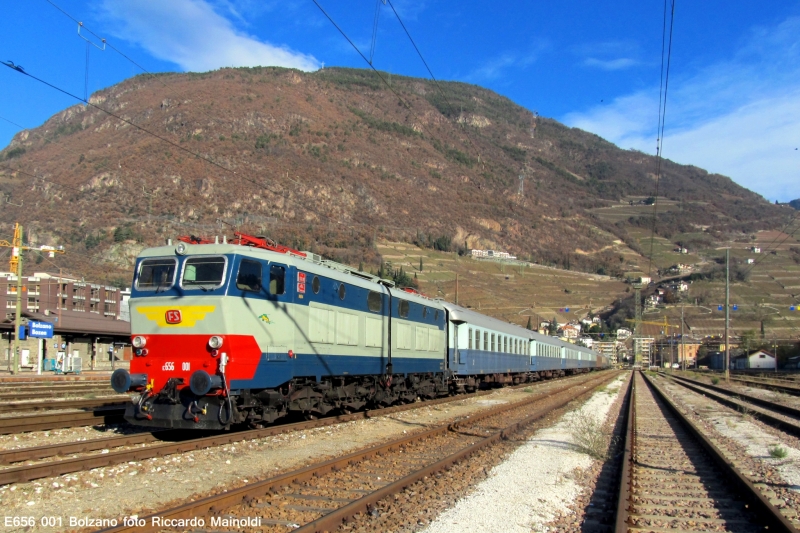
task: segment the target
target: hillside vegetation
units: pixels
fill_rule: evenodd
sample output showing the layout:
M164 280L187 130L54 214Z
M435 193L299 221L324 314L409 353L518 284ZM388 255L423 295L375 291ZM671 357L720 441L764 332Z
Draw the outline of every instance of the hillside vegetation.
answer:
M534 115L506 98L480 87L456 82L440 83L392 75L390 90L370 71L333 68L309 74L283 68L241 68L202 73L138 76L92 95L91 102L125 121L92 107L73 106L55 115L40 127L19 133L0 154L0 193L6 200L0 218L0 234L10 238L14 222L21 222L38 244L64 245L68 253L39 266L29 261L30 268L52 268L52 262L92 279L123 283L130 279L130 264L140 248L183 234L231 234L234 227L342 261L376 268L380 261L379 241L403 242L429 249L464 253L471 248L499 249L540 264L615 276L647 270L653 207L655 158L639 152L621 149L595 135ZM723 176L664 161L655 234L668 248L680 240L697 250L783 226L791 207L774 205ZM518 195L520 174L525 176L523 193Z

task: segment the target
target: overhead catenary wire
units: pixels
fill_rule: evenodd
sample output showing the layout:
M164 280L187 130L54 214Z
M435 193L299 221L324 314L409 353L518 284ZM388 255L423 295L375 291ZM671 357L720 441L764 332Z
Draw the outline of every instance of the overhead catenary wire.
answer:
M76 18L51 0L44 0L49 4L62 13L66 17L74 22L78 23L82 29L96 38L101 40L104 46L109 48L128 61L156 81L163 87L168 90L172 89L162 78L162 76L158 76L146 68L116 47L105 38L102 37L87 27L84 23L80 22ZM218 121L223 122L225 118L215 117L210 115L205 112L202 107L195 107L197 111L211 121ZM171 99L180 100L172 94L165 95Z
M336 22L333 18L322 6L317 0L312 0L317 7L322 13L339 32L345 39L361 57L377 75L383 83L397 98L403 105L407 109L416 117L419 118L412 107L410 103L405 100L392 86L388 81L364 54L342 28ZM474 146L471 139L467 136L467 141ZM418 127L423 130L421 119ZM394 10L394 5L391 9Z
M455 114L455 110L450 100L444 92L442 88L422 54L417 45L393 4L390 0L385 0L391 8L400 24L420 58L431 77L435 85L444 98L452 114Z
M654 251L654 243L658 222L658 200L662 161L663 145L669 77L673 37L675 6L675 0L672 0L670 12L669 37L667 42L666 40L667 0L665 0L662 31L662 49L661 76L659 96L659 111L657 131L656 176L655 193L653 205L653 222L651 231L650 248L648 267L648 276L652 278L652 267ZM666 47L666 69L664 64L665 42L669 43Z
M381 4L385 4L387 0L376 0L376 4L374 17L373 21L372 38L370 52L370 65L373 62L377 38L377 34L379 25L380 12Z
M29 129L15 122L4 117L0 116L0 120L2 120L15 126L23 130L27 129Z

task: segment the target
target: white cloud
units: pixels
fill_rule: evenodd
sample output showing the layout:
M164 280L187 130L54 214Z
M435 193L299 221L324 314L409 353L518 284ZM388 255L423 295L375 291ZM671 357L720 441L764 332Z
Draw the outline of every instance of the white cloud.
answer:
M260 40L239 30L227 19L217 13L208 2L201 0L105 0L102 6L106 16L117 25L118 36L139 45L157 58L175 63L186 71L205 71L225 67L254 66L284 66L309 71L318 69L320 64L314 57L294 51L284 46L277 46Z
M584 60L584 65L610 71L626 69L635 66L639 64L639 62L631 58L622 58L607 60L603 60L591 57Z
M468 82L476 83L493 81L503 76L504 72L509 69L523 69L535 63L541 54L549 48L549 43L544 40L539 40L531 44L527 52L523 52L510 51L502 53L488 60L462 78Z
M729 59L703 68L690 76L673 77L669 88L663 156L673 161L697 166L729 176L738 183L771 199L785 201L800 197L800 152L794 150L800 142L800 18L792 18L773 28L758 28L752 31L749 41ZM566 124L596 133L624 148L635 148L654 155L656 149L658 114L658 86L618 97L612 103L569 114L562 118Z

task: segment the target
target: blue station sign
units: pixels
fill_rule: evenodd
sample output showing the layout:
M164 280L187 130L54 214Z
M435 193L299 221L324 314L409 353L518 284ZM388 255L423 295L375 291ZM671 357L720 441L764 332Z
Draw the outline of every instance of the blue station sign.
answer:
M30 321L28 325L28 329L29 331L28 335L33 338L53 338L54 334L54 324L45 322L34 321Z

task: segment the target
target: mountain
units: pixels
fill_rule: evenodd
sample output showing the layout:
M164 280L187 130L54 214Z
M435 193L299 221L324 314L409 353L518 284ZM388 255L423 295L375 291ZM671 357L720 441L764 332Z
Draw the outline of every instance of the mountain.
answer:
M11 237L14 222L22 223L35 243L66 246L66 255L30 268L52 268L52 261L87 278L125 284L130 279L130 264L140 248L181 234L230 235L235 228L353 264L378 265L375 240L402 241L439 249L493 248L541 263L615 275L646 265L637 235L652 227L653 210L657 210L656 234L670 240L700 233L708 242L783 225L788 207L774 205L723 176L664 160L657 183L655 157L619 148L598 136L537 116L502 96L478 86L388 75L389 88L371 71L330 68L309 74L282 68L236 68L210 72L138 76L93 94L90 106L76 105L56 114L38 128L20 132L0 154L0 192L6 199L0 218L0 233Z

